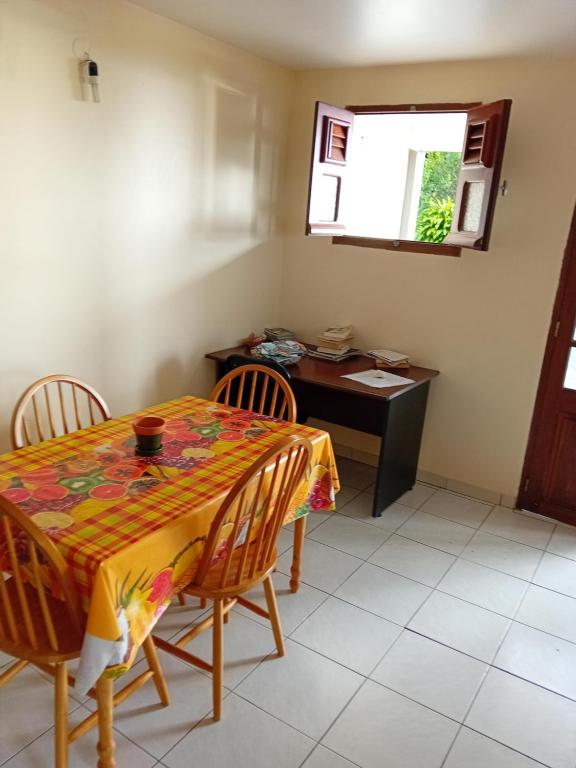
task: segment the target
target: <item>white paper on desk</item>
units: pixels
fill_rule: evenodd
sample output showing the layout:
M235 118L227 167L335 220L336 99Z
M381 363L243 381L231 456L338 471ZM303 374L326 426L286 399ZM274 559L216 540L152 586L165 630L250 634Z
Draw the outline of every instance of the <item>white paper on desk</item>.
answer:
M342 378L347 378L375 388L380 388L400 386L414 382L414 380L376 369L368 370L351 374L343 375Z

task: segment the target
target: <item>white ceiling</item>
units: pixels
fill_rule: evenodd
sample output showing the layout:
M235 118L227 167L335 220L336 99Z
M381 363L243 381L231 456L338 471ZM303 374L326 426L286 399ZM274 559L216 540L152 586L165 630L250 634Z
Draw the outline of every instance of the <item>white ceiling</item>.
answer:
M131 0L139 5L188 25L204 33L252 52L264 58L293 69L337 67L454 59L546 55L576 55L576 0Z

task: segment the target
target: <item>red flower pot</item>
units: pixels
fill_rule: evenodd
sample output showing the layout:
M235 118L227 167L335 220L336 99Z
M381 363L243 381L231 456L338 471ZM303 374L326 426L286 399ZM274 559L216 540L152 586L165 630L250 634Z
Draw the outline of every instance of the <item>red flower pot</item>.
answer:
M162 437L166 427L166 423L163 418L154 416L142 416L133 421L132 426L136 436L137 447L136 452L142 455L149 455L157 453L162 449Z

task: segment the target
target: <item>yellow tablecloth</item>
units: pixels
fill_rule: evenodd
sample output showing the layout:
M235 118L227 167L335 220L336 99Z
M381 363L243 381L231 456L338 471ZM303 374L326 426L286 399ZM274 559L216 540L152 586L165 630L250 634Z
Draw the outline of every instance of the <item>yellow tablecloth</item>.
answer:
M112 674L120 674L130 666L137 649L180 588L192 578L216 509L233 484L249 466L282 436L295 434L309 438L314 446L311 472L298 491L286 522L315 510L333 510L334 496L339 487L330 437L324 432L188 396L147 409L145 413L161 416L168 422L162 452L154 457L136 457L131 422L134 414L0 456L0 491L48 533L68 562L89 614L77 688L87 690L107 666ZM0 571L3 549L0 541Z

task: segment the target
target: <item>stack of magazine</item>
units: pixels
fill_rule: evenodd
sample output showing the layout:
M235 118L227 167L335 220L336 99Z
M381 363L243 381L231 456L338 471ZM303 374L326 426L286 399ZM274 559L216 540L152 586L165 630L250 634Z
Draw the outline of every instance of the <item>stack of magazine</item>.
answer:
M294 333L288 329L283 328L279 327L280 328L265 328L264 330L265 336L267 341L275 341L292 340L296 338Z
M382 368L396 368L405 369L410 367L410 362L409 357L405 354L385 349L376 349L367 351L367 355L375 359L377 367Z
M283 340L264 342L252 347L250 351L252 356L268 358L282 365L289 365L297 363L307 352L306 347L298 341L290 339Z

